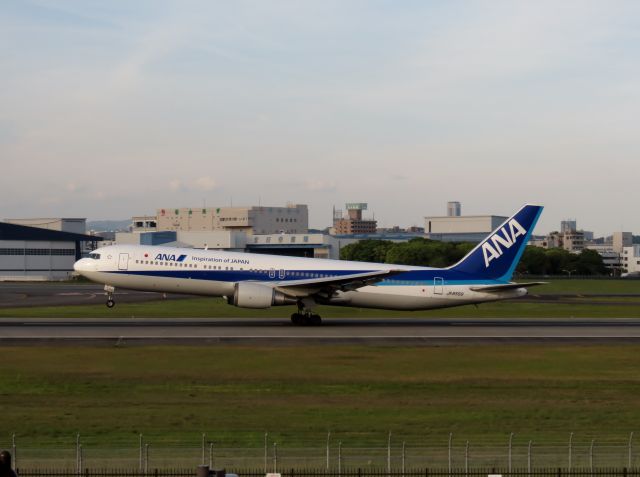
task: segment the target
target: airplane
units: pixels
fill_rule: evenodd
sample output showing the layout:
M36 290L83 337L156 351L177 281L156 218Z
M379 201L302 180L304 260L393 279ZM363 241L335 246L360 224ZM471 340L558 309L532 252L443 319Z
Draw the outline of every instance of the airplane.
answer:
M320 325L321 317L313 311L318 304L325 305L400 310L424 310L490 302L520 297L527 294L527 288L542 282L512 283L511 277L544 207L527 204L510 217L457 263L445 268L438 268L245 253L214 250L138 245L116 245L100 248L74 263L74 271L92 281L104 284L109 309L115 305L114 294L116 288L222 297L230 304L238 307L260 309L284 305L297 305L298 311L290 316L295 325Z

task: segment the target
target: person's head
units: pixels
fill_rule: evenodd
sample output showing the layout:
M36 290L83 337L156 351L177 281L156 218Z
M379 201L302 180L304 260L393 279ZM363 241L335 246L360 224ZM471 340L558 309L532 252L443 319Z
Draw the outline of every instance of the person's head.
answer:
M1 452L0 450L0 468L5 469L11 468L11 454L10 452L6 450L2 450Z

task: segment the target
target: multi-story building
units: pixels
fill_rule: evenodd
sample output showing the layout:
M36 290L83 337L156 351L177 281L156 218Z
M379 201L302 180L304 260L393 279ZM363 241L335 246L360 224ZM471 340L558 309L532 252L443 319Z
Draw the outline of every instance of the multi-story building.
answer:
M624 249L633 245L633 236L632 232L613 232L611 239L612 249L616 252L622 255Z
M560 232L556 231L550 233L546 236L531 241L531 245L547 248L562 248L573 253L577 253L581 251L585 248L585 234L593 234L590 232L586 232L582 230L577 230L577 222L574 220L565 220L561 222Z
M622 270L624 274L636 274L640 275L640 244L636 244L624 247L622 253Z
M336 215L334 211L333 235L345 235L368 234L376 233L377 227L377 221L370 219L363 219L362 212L363 210L367 210L367 203L346 203L347 217L340 217L340 214Z
M264 207L260 206L242 207L182 208L163 208L157 210L157 231L205 231L228 230L242 231L248 234L301 233L306 233L308 229L308 210L307 205L297 204L289 204L285 207Z

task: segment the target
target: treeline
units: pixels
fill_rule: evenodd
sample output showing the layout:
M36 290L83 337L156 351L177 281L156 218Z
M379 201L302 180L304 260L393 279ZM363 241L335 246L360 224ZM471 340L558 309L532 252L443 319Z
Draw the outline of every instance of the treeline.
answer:
M521 274L542 275L608 275L609 273L600 254L594 250L586 249L577 254L559 248L545 249L538 247L528 246L523 253L521 260L517 267L516 271Z
M414 238L407 242L394 242L382 240L363 240L343 247L340 252L340 258L344 260L367 261L381 263L392 263L410 265L441 267L446 267L458 261L472 249L475 245L467 243L457 243L434 241L421 238Z
M436 241L420 238L415 238L407 242L395 242L380 240L365 240L345 246L340 250L340 259L347 260L438 267L446 267L455 263L465 256L475 245L468 243L457 243ZM533 275L604 275L608 273L601 256L594 250L584 250L578 254L571 253L562 249L546 249L529 246L525 249L517 269L517 273Z

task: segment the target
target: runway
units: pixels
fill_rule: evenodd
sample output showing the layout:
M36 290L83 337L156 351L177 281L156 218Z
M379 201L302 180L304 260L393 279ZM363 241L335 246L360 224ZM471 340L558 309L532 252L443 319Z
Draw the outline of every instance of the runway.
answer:
M156 344L197 345L243 344L275 346L297 345L352 344L395 346L432 346L478 344L538 343L566 344L621 343L640 343L640 319L367 319L325 319L322 326L314 327L293 326L288 318L276 319L247 318L191 319L29 319L5 318L0 321L0 345L67 345L72 344L123 345L147 345Z
M0 282L0 308L78 305L102 305L106 300L103 286L84 282ZM161 299L164 295L154 292L146 292L130 290L118 290L117 297L119 303L141 302ZM169 294L165 297L169 299L184 298L189 298L189 295L177 295Z

